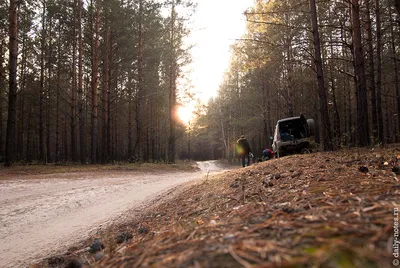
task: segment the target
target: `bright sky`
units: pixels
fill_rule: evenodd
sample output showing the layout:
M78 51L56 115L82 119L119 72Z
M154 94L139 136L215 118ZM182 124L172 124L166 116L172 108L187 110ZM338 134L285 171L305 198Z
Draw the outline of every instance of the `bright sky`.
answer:
M193 16L193 28L190 40L195 46L192 50L193 65L191 66L192 70L192 76L193 92L198 94L204 102L216 94L225 72L229 66L230 50L230 45L245 32L245 19L243 12L249 7L253 6L253 0L197 0L198 5L196 13Z

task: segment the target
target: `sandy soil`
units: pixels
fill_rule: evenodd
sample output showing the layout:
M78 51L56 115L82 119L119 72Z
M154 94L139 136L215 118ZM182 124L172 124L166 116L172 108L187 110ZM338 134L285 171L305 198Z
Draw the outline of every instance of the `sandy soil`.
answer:
M153 174L141 174L123 171L119 172L94 172L67 174L23 176L13 180L0 181L0 267L25 267L30 263L58 252L64 250L109 224L126 219L128 210L138 211L163 193L181 184L201 179L207 174L224 171L212 161L198 162L201 172L196 172Z

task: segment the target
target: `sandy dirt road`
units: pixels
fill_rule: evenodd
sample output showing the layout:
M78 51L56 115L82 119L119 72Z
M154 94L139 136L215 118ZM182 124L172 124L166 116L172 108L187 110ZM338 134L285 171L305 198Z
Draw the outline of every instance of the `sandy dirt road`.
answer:
M205 174L224 171L213 161L198 162L201 171L197 172L154 174L141 174L129 172L98 172L50 175L39 175L11 180L0 181L0 267L27 267L30 263L64 250L88 236L103 226L120 221L126 217L129 210L139 209L169 190L183 183L204 179Z

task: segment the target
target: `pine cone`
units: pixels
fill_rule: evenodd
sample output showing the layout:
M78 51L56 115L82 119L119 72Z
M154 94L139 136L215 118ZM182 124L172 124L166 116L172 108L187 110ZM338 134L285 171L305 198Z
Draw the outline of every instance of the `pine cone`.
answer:
M363 173L368 173L369 171L368 167L364 166L360 166L358 170Z

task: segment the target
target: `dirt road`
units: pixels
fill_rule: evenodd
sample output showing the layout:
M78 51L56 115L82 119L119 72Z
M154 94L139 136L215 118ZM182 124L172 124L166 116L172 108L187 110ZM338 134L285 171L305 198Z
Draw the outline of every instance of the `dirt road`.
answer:
M32 262L66 249L106 225L126 218L127 210L139 209L164 192L183 183L202 179L206 173L224 171L211 161L197 163L202 172L196 172L156 174L141 174L129 172L97 172L54 175L39 175L13 180L0 181L0 267L25 267Z

